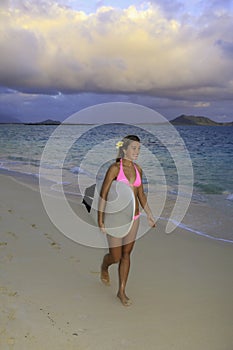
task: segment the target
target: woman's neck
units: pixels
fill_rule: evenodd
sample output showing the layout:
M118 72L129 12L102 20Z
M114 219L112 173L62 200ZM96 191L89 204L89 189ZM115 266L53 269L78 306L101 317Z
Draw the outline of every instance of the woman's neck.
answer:
M132 160L125 157L121 160L123 160L125 166L132 166L133 165L133 161Z

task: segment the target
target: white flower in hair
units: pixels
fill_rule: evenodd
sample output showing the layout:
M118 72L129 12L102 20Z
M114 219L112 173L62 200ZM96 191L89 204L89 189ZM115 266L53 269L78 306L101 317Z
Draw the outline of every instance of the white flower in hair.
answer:
M116 144L116 148L118 149L123 146L123 141L118 141Z

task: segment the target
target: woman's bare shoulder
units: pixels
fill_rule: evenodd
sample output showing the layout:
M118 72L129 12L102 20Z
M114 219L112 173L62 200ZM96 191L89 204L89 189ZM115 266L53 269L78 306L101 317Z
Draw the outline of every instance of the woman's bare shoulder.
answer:
M119 162L115 162L111 164L108 169L108 173L115 174L117 174L119 170Z

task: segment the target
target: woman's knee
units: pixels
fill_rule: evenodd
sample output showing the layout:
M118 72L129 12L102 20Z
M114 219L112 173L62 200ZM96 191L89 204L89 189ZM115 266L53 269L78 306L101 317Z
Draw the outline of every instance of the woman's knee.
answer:
M122 253L121 260L128 261L130 261L130 251L123 251Z
M122 254L121 249L112 248L111 250L110 248L110 253L112 261L112 263L117 263L121 260Z
M111 253L112 260L114 265L115 264L118 263L121 259L121 255L120 254L118 255L114 255L116 254L112 255Z

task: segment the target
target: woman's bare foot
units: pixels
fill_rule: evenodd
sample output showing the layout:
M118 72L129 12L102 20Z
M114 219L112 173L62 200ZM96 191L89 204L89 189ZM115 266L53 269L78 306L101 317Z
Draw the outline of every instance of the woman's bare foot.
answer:
M120 300L121 302L124 306L128 306L132 305L132 301L127 297L125 293L122 293L118 292L117 296Z
M109 286L110 284L110 279L108 271L108 269L104 268L102 264L101 266L101 280L105 285Z

